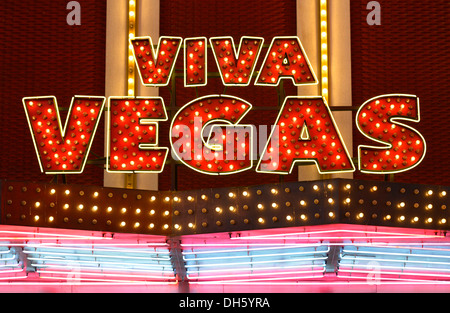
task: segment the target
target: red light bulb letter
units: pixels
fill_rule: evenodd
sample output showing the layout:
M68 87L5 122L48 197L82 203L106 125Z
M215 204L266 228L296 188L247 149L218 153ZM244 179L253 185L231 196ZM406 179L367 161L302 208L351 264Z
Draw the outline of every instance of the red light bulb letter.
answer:
M109 98L108 125L108 146L107 168L108 172L133 173L158 173L162 172L169 152L168 148L158 147L158 121L167 121L168 118L163 99L159 97L153 97L151 98Z
M174 69L177 57L181 48L182 38L178 37L161 37L159 40L157 52L154 50L151 37L137 37L130 40L130 43L133 47L133 52L137 68L143 85L148 86L166 86L170 83L170 78Z
M253 130L252 126L238 124L241 119L251 110L251 104L233 96L221 96L215 95L197 99L189 103L178 111L172 122L170 138L173 156L184 164L197 172L214 175L222 175L238 173L249 169L253 166L252 153L252 140ZM208 126L212 126L207 134Z
M318 82L310 63L298 37L275 37L273 39L256 81L256 85L267 86L274 86L278 85L281 79L290 78L296 86L310 84L317 84Z
M105 101L104 97L75 96L72 100L64 128L62 126L57 101L55 97L50 96L48 97L32 97L23 99L23 103L38 158L41 171L47 174L79 174L83 172L98 125L103 112Z
M264 39L259 37L242 37L240 43L238 52L236 52L234 42L232 37L211 37L210 41L212 49L219 71L222 81L225 86L247 86L249 85L260 53L263 45Z
M353 163L341 137L330 110L322 97L303 98L301 97L287 97L281 110L274 128L257 167L257 172L280 174L289 174L292 170L295 162L315 162L320 173L329 173L354 172L355 170Z
M384 145L378 147L361 145L358 149L359 157L359 168L361 172L369 174L381 174L396 173L409 170L420 164L424 158L426 153L426 142L422 135L414 129L410 127L397 122L402 120L416 122L420 122L420 117L419 98L412 95L384 95L369 100L359 108L356 120L357 126L359 130L365 137Z
M200 37L196 38L186 38L184 42L185 48L184 62L185 66L185 74L184 83L185 87L189 87L204 86L207 84L207 39L204 37Z

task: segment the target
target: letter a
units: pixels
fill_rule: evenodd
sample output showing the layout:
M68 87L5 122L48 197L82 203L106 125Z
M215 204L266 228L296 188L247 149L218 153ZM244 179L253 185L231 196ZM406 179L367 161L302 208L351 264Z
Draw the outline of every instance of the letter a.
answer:
M353 163L341 137L330 110L325 101L322 97L287 97L278 117L274 129L279 129L279 135L274 131L271 135L257 167L257 172L277 174L290 174L296 162L314 162L317 166L320 174L351 172L355 171Z
M66 9L68 10L72 10L67 16L67 24L71 26L77 25L81 25L81 6L79 2L77 1L70 1L67 5Z
M255 83L256 85L265 86L277 86L282 79L291 79L296 86L317 84L318 82L314 72L300 41L299 37L274 37L268 51Z

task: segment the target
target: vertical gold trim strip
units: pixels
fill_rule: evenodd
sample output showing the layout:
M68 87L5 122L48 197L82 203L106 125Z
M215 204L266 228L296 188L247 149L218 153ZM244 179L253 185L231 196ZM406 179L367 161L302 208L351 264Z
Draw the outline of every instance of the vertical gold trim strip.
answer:
M128 67L127 86L128 97L136 97L136 79L135 62L133 54L133 47L129 43L129 39L135 38L137 30L136 22L137 18L137 0L128 0L128 34L126 46L128 47L128 64L127 69ZM136 184L136 178L134 174L125 174L125 185L127 189L134 189Z
M329 95L329 61L328 52L329 48L328 41L328 0L320 0L320 35L321 41L320 39L321 45L321 83L322 95L328 103Z

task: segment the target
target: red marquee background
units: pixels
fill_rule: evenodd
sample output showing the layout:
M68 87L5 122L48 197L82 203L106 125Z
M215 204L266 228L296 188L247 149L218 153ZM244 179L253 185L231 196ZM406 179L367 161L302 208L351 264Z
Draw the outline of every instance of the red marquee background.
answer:
M49 181L52 177L41 175L21 102L22 97L29 96L55 95L61 108L69 106L72 95L105 95L105 67L106 1L79 0L82 10L82 26L67 26L65 2L23 0L19 3L15 1L5 1L0 8L2 43L0 47L1 103L0 143L2 150L0 157L0 179L34 181ZM394 181L450 185L447 160L450 149L448 142L450 112L447 108L450 96L446 91L450 79L447 74L450 68L446 53L450 45L447 38L450 33L450 26L447 20L450 12L448 1L438 0L431 5L423 1L397 0L381 0L382 26L369 26L366 21L368 0L351 0L353 105L358 106L371 97L387 93L417 94L421 101L421 123L411 125L423 134L428 143L428 153L423 163L413 170L396 176ZM296 35L296 0L272 1L186 1L161 1L161 35L174 35L183 37L232 35L237 43L242 35L265 37L267 43L273 36ZM196 188L247 185L278 182L279 176L258 174L252 171L219 179L199 174L181 165L178 169L178 186L179 190ZM247 100L255 106L278 106L276 89L251 85L247 88L228 88L225 92ZM70 184L103 185L103 171L101 166L88 165L84 174L69 177ZM269 126L276 120L277 110L264 112L255 110L242 122ZM184 88L181 76L177 81L177 106L181 106L196 97L194 88ZM103 120L91 151L90 159L103 158L104 150ZM207 86L198 88L200 96L225 91L219 78L210 80ZM160 176L160 190L168 190L171 186L171 170L169 165ZM161 123L160 144L168 147L168 130L170 123ZM354 154L359 144L371 144L354 129ZM355 179L383 179L383 176L371 176L355 172ZM297 94L290 81L285 82L286 95ZM160 93L170 103L169 88L161 88ZM297 181L296 171L284 181ZM210 57L210 70L216 66Z

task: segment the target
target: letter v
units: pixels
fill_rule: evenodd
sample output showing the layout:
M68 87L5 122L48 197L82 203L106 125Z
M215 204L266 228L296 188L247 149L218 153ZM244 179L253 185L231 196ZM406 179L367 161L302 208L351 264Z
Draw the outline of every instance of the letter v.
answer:
M155 53L151 37L137 37L129 40L132 47L134 58L140 75L141 81L144 86L151 87L166 86L169 84L172 73L175 67L176 60L182 45L183 38L179 37L160 37L157 49Z
M263 47L264 38L260 37L242 37L237 51L232 37L210 37L210 42L222 82L226 86L248 86L251 80L261 51Z
M52 96L45 97L31 97L23 98L23 103L38 159L41 171L46 174L79 174L83 172L96 131L102 115L106 100L106 97L77 96L73 97L66 120L65 126L63 129L56 97Z

